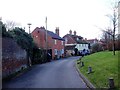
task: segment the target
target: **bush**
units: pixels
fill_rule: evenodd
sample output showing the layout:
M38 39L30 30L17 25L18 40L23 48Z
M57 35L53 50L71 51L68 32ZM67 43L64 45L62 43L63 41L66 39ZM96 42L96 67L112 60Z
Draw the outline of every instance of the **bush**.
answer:
M98 52L103 50L103 48L101 44L97 43L96 43L91 46L92 52L93 53Z
M47 62L46 51L42 49L35 48L33 51L33 56L32 60L34 60L33 63L34 64L44 63Z

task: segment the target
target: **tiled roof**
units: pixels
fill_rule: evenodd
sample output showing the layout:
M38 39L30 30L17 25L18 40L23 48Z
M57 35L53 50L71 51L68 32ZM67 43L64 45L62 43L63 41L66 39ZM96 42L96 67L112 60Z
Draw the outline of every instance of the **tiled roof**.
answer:
M66 34L72 37L70 38L73 38L74 41L79 44L87 44L87 43L84 39L83 41L83 37L76 35L74 35ZM79 38L79 40L76 39Z
M62 40L65 41L65 40L56 34L51 31L47 30L47 33L54 39Z
M47 29L47 34L53 38L54 39L56 39L64 41L66 40L63 38L62 38L53 32L48 30ZM38 28L40 27L36 27L33 32L36 30L38 31L41 30L45 32L46 34L46 29L43 27Z

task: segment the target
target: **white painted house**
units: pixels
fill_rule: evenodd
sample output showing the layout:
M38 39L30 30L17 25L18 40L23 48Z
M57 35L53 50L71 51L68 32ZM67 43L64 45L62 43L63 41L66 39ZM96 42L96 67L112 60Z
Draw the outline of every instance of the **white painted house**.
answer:
M89 50L88 46L89 48L89 44L83 43L85 44L76 44L75 48L79 49L77 50L80 51L84 49Z
M65 40L65 49L67 46L67 49L66 50L70 48L71 50L71 52L73 52L75 48L79 51L84 50L84 49L89 50L89 43L86 42L88 41L83 40L83 37L76 35L76 31L75 30L73 35L71 30L70 29L69 34L67 34L63 37ZM72 47L72 48L71 49L71 47ZM69 49L69 51L70 51L70 50Z

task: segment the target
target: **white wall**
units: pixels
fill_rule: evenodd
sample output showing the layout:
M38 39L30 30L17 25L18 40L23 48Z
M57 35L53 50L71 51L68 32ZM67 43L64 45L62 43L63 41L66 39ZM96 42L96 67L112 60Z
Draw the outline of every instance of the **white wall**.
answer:
M77 48L79 50L83 50L84 49L89 50L88 45L89 44L77 44L75 48Z

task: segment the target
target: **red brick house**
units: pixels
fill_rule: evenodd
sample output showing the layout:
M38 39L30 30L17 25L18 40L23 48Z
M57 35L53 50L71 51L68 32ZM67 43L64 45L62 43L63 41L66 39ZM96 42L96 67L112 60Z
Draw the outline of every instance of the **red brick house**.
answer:
M34 42L35 42L39 49L45 49L49 50L51 55L52 55L52 59L57 59L55 58L59 59L59 58L64 56L64 47L65 43L64 42L65 40L59 36L59 28L57 28L55 29L55 33L54 33L51 31L47 30L47 40L46 37L46 29L43 27L38 28L40 27L36 27L31 34L33 38Z

